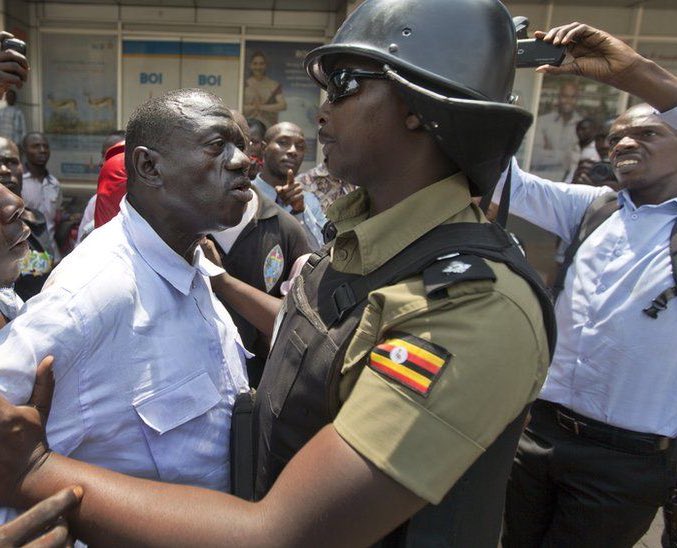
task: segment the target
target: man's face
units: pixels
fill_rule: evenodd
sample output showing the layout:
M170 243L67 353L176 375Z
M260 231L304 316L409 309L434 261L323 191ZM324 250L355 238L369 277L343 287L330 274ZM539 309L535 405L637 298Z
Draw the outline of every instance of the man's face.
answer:
M384 80L362 78L358 79L359 89L352 95L338 99L334 103L324 102L320 109L319 118L319 137L328 170L334 176L358 186L369 186L371 182L381 179L384 168L393 164L393 150L400 150L406 132L404 121L407 116L409 109L395 88L394 84ZM377 72L382 70L382 66L375 62L355 56L345 56L337 59L328 66L328 74L337 69L360 69Z
M50 158L50 148L48 142L44 136L40 134L34 134L27 137L25 143L25 149L26 159L29 164L40 166L45 166Z
M266 145L263 154L264 166L275 176L281 178L285 177L290 168L296 176L303 161L306 146L304 136L301 129L291 124L283 123L279 125L279 129Z
M261 159L263 154L263 140L264 136L261 131L259 127L254 125L255 126L249 126L250 140L248 149L248 153L252 156Z
M163 205L173 216L176 227L188 234L201 234L237 225L241 219L247 203L252 197L249 180L246 175L249 159L244 152L245 140L243 133L233 119L229 110L219 101L197 94L176 104L177 122L161 147L157 168L164 185Z
M575 85L569 84L565 84L560 87L558 106L558 110L560 114L567 115L572 114L576 107L578 96L578 91Z
M30 234L30 228L19 218L24 208L23 200L4 185L0 185L0 287L10 286L18 277L20 272L20 264L29 249L26 240Z
M609 159L621 187L626 187L631 191L671 197L677 196L677 136L674 130L660 119L649 106L641 105L632 108L618 118L612 126L608 136L610 150Z
M580 146L585 146L592 142L595 134L595 129L594 125L591 121L585 120L578 123L576 127L576 132Z
M19 154L18 147L12 142L4 138L0 138L0 183L18 196L21 196L23 170Z
M8 89L5 95L5 100L9 106L13 106L15 104L16 100L16 95L15 91L10 89L9 91Z

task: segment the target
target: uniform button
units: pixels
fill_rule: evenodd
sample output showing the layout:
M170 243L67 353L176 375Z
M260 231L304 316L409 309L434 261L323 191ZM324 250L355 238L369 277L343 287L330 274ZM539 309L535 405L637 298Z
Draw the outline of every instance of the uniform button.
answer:
M336 255L337 259L343 261L347 259L348 255L347 251L344 249L339 249L337 250L336 251Z

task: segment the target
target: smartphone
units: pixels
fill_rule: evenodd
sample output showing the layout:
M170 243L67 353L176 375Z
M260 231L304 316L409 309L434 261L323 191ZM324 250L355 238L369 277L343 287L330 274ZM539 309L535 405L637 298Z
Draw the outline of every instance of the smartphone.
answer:
M7 38L2 41L2 51L9 50L13 50L25 56L27 51L26 43L24 41L14 38Z
M536 39L521 39L517 41L517 53L516 64L517 68L537 67L543 65L551 65L560 66L566 55L566 46L556 46L551 43Z

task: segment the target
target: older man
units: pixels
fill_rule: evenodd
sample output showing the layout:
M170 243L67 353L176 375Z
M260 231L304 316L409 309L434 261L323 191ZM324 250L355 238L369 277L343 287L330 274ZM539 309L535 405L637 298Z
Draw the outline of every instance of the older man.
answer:
M677 212L677 80L608 34L585 25L573 24L551 30L546 39L572 45L573 65L546 69L554 73L572 72L611 83L652 103L631 107L613 123L608 138L611 165L622 189L617 196L606 188L550 182L514 169L510 211L572 242L589 206L605 194L607 219L581 243L566 274L556 305L559 338L552 364L538 401L532 406L532 418L520 442L508 490L503 546L524 548L546 546L633 547L652 522L657 509L668 501L677 477L674 463L677 411L674 401L677 390L677 355L674 350L674 328L677 322L677 303L668 299L677 292L670 254Z
M196 243L205 233L237 224L252 194L245 172L248 164L242 133L218 98L201 90L179 90L143 104L129 120L127 139L128 198L122 205L120 215L92 235L56 269L46 289L26 305L22 314L0 335L0 393L16 403L25 402L31 394L37 357L53 354L57 381L54 409L48 428L51 445L59 452L137 476L224 490L229 489L229 431L231 407L238 392L248 389L244 361L246 353L230 317L211 292L207 277L223 271L206 260Z

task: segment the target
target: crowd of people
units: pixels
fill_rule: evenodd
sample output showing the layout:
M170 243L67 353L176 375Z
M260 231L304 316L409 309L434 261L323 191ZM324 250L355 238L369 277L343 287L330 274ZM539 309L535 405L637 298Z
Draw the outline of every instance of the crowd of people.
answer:
M574 22L534 36L568 50L562 66L541 66L538 71L610 84L643 100L601 129L595 120L574 116L572 86L563 86L551 127L565 121L574 139L544 128L554 165L567 165L558 182L523 171L514 157L533 116L511 103L516 41L512 17L498 0L365 0L340 27L331 43L312 50L303 62L310 77L328 93L317 117L325 162L300 175L307 140L298 125L276 120L283 97L265 75L266 57L254 55L250 87L270 88L239 113L205 90L183 88L149 100L132 113L125 130L107 137L96 193L83 213L75 249L65 254L56 244L62 198L59 183L48 171L49 144L40 132L0 139L0 505L0 547L26 545L62 546L76 539L92 545L379 546L467 546L502 547L633 547L662 508L665 516L664 546L677 546L677 413L671 399L677 388L677 359L670 337L677 315L677 141L677 78L605 31ZM549 289L509 233L481 211L490 204L500 220L505 209L559 236L563 265ZM0 53L0 84L19 88L29 76L26 58L10 49ZM275 116L269 120L245 117L262 111ZM476 63L469 67L463 52L471 50Z

